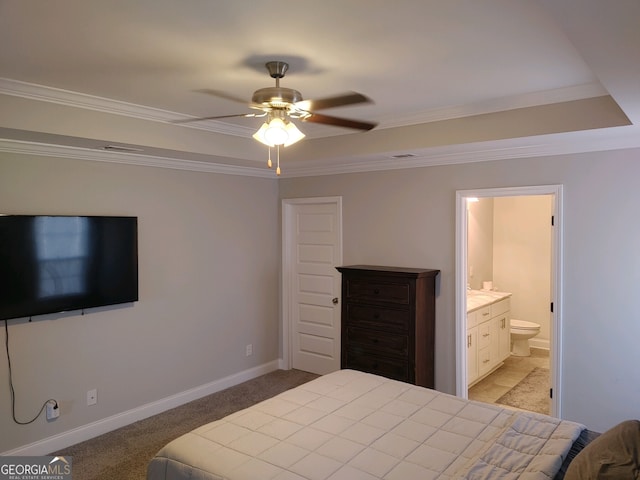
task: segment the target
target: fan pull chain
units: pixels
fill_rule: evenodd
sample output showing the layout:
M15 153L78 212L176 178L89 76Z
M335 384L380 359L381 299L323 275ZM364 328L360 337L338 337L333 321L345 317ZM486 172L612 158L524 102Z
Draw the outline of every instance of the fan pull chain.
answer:
M280 145L278 145L276 146L277 150L277 163L276 174L278 177L281 173L280 166Z
M272 168L271 152L271 148L269 146L268 148L268 163L267 161L268 168Z

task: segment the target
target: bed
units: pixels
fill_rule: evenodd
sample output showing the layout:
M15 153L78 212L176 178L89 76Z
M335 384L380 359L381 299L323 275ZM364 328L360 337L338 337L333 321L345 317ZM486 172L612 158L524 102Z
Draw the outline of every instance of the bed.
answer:
M342 370L318 378L253 406L198 428L169 443L158 452L148 465L147 480L269 480L369 480L454 479L458 478L548 480L558 478L563 462L585 429L583 425L546 416L463 399L436 391L358 371Z

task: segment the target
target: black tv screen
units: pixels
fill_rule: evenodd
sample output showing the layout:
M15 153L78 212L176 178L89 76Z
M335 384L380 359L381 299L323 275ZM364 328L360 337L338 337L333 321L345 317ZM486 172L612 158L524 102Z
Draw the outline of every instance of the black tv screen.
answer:
M1 215L0 220L0 319L29 317L37 315L138 301L137 228L137 217Z

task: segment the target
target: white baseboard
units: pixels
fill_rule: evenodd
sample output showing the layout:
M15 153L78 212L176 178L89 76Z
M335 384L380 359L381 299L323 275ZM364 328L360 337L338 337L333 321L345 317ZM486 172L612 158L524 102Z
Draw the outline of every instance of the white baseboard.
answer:
M67 431L8 451L0 453L3 456L34 456L45 455L68 447L149 417L236 385L279 369L282 360L276 360L191 389L135 408Z
M545 339L538 339L534 337L534 338L529 339L529 346L533 348L543 349L548 350L550 350L550 341Z

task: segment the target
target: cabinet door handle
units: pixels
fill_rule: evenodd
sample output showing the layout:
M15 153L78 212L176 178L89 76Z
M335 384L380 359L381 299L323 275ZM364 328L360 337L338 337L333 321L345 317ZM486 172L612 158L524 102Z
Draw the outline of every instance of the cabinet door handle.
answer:
M491 335L489 333L485 333L484 335L483 333L483 337L488 337Z
M472 344L472 339L471 335L468 335L468 340L467 344L468 348L471 348Z
M335 305L339 303L339 301L338 297L334 297L332 300L332 303Z
M375 295L379 295L380 291L379 289L374 289L373 292Z
M486 316L487 316L491 314L488 312L486 312L481 315Z

